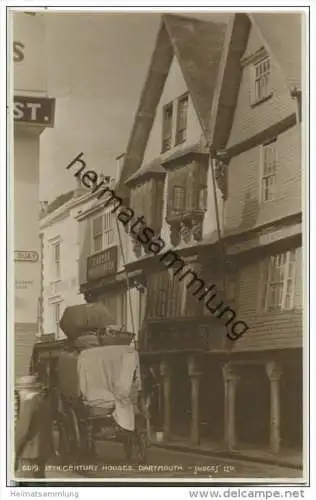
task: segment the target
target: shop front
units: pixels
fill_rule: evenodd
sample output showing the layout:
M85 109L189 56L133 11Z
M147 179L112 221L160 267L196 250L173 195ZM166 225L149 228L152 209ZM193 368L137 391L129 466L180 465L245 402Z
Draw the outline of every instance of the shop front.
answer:
M224 400L224 386L221 366L225 343L224 330L219 320L211 316L188 287L186 280L180 280L169 270L158 266L149 268L145 266L143 279L146 283L147 293L146 313L143 331L142 355L146 366L153 368L159 375L161 389L160 400L160 411L162 415L164 437L165 441L175 440L188 441L193 445L201 444L201 440L213 437L223 440ZM190 263L190 268L200 274L201 265L196 257Z

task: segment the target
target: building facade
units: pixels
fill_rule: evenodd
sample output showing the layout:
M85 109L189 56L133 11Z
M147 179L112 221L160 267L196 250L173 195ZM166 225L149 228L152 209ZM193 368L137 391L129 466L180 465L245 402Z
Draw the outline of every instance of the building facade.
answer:
M58 325L64 310L68 306L84 303L84 296L80 293L78 276L79 262L79 224L77 218L85 209L91 201L91 195L83 189L79 189L64 194L42 209L42 216L40 224L40 233L42 249L42 279L41 302L41 336L44 340L47 335L52 339L59 340L66 338Z
M274 453L287 446L302 449L303 395L302 364L303 328L302 306L303 302L302 285L302 215L301 106L301 34L303 19L297 14L287 16L259 14L253 16L237 15L232 19L228 32L230 51L223 57L220 90L214 103L213 121L210 131L210 140L214 149L221 152L224 168L227 173L227 198L224 205L223 230L226 252L233 262L236 282L235 306L238 314L251 326L245 335L232 345L229 362L224 368L224 378L229 396L226 402L226 440L230 448L241 442L269 444ZM238 91L231 95L232 83ZM240 48L233 55L233 47Z
M164 243L164 250L171 248L186 266L187 276L179 280L149 246L139 244L142 231L130 241L127 269L131 278L131 293L137 296L142 286L143 309L140 341L143 365L155 367L161 378L161 411L164 415L164 435L166 440L178 438L190 439L193 444L200 442L200 375L203 369L200 365L201 353L224 350L224 328L220 321L213 318L188 288L193 275L201 276L206 283L220 281L216 273L209 271L217 267L218 247L206 253L204 241L208 238L215 238L222 223L218 215L224 209L220 186L215 181L212 170L212 160L206 140L206 134L225 37L226 25L167 15L162 18L161 27L126 154L122 180L129 189L129 204L137 215L143 215L147 224ZM141 143L138 132L141 126L145 132ZM218 418L223 419L222 409ZM139 158L137 166L134 158Z
M139 338L144 363L156 367L161 377L165 440L183 438L196 445L202 440L223 441L230 450L242 445L267 446L275 453L283 447L302 447L302 334L301 123L300 59L301 49L301 16L296 14L235 14L227 25L198 21L178 16L164 16L124 160L121 179L121 193L128 193L130 206L165 244L154 247L140 227L128 241L127 267L132 296L142 301ZM161 260L162 248L173 250L191 272L180 280ZM216 294L206 296L213 289L211 284L216 284ZM197 287L192 291L192 279ZM291 40L285 35L291 31Z
M16 12L12 14L13 36L13 54L14 64L13 81L14 93L12 104L14 147L11 158L14 154L14 185L12 195L14 199L14 267L15 289L14 322L14 334L8 337L14 339L13 349L15 361L14 366L15 378L27 374L34 342L39 329L40 273L39 204L39 178L40 172L39 159L40 137L46 127L52 127L54 122L54 100L47 97L44 62L45 58L44 50L45 30L44 16L39 13L28 14L23 12Z
M125 233L119 225L112 206L105 203L107 196L98 198L95 194L87 207L78 215L80 256L79 261L79 281L80 291L87 302L100 302L105 304L112 317L112 323L137 334L133 312L136 307L128 307L127 281L125 269L126 249L127 238ZM115 181L111 179L107 184L108 189L115 189Z

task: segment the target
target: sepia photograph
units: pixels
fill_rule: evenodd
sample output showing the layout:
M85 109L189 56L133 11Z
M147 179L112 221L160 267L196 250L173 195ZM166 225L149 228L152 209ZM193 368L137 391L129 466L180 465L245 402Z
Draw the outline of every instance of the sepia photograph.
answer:
M9 479L17 484L88 482L214 483L307 484L309 423L308 404L308 289L307 182L309 169L307 144L308 110L308 10L296 8L227 9L145 11L95 9L7 7L8 135L8 164L12 184L8 191L8 225L12 230L12 268L8 275L14 306L7 323L10 334L8 406L12 408Z

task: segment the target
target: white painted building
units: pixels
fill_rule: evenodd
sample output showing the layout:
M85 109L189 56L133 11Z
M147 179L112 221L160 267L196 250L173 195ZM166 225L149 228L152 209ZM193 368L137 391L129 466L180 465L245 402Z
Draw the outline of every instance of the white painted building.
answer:
M79 248L79 227L77 217L87 206L91 201L91 194L82 189L76 191L72 191L61 196L46 208L46 214L41 220L40 227L42 246L42 317L41 334L54 334L57 340L65 337L59 326L59 322L63 312L67 306L79 304L85 302L83 295L79 293L78 270Z
M14 317L14 332L8 332L8 339L13 341L15 378L28 373L31 354L39 326L40 268L39 211L39 178L40 172L39 163L40 137L47 127L52 127L54 123L54 111L55 101L47 96L45 61L45 14L39 13L11 12L8 17L12 23L12 30L9 34L14 64L12 75L14 94L9 102L10 114L12 118L12 129L8 128L8 138L14 138L14 146L9 150L10 178L15 177L9 199L14 201L14 208L10 205L10 212L14 209L14 216L10 220L15 222L11 242L9 233L9 247L14 253L14 270L12 270L12 283L15 279L15 300L12 306ZM11 302L8 308L11 312Z

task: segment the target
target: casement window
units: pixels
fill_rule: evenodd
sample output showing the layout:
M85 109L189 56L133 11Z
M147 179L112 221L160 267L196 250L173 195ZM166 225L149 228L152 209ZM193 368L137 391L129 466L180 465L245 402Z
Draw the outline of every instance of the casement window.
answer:
M180 212L184 210L185 208L185 190L184 186L173 186L172 191L172 211L175 212Z
M99 216L92 220L92 225L93 245L93 252L101 251L102 247L103 234L102 225L102 216Z
M108 212L103 215L98 216L92 220L92 253L100 251L107 248L115 243L115 213Z
M277 254L270 257L264 272L263 283L264 283L263 298L264 311L271 311L288 310L293 308L295 274L296 250L289 251Z
M253 86L253 95L252 104L258 103L268 98L272 94L271 89L271 71L270 58L266 57L253 65L253 76L254 80L252 84Z
M180 144L186 141L187 135L187 127L188 105L188 95L186 95L181 97L178 101L177 112L177 119L176 130L175 145Z
M277 157L276 152L276 140L267 144L261 146L261 173L262 171L261 180L261 201L264 202L272 200L275 197L276 183Z
M103 218L104 228L104 240L103 244L104 248L105 248L115 243L115 226L114 228L115 221L115 214L111 212L107 212L109 213L104 214Z
M163 108L163 127L162 148L162 152L164 152L170 149L171 148L172 136L173 111L173 103L169 104Z

